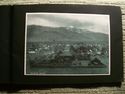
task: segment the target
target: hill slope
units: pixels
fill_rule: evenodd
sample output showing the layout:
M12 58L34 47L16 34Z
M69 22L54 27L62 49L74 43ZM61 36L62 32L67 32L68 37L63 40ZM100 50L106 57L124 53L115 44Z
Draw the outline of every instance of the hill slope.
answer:
M98 41L96 42L101 41L108 42L108 36L107 34L99 33L92 32L88 30L84 29L75 28L65 27L51 27L41 26L33 25L29 25L27 28L27 36L28 34L27 41L30 42L36 42L51 41L78 41L80 42L89 41L87 42L91 41L95 41L93 42Z

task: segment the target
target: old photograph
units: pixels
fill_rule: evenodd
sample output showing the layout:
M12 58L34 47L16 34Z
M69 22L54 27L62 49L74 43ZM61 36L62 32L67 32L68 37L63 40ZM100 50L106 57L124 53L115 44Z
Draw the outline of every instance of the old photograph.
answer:
M48 76L81 76L106 75L110 75L111 68L110 63L111 62L110 57L110 52L111 48L110 43L110 16L105 14L96 14L74 13L60 13L38 12L33 12L31 13L26 13L25 20L25 40L24 61L24 75Z

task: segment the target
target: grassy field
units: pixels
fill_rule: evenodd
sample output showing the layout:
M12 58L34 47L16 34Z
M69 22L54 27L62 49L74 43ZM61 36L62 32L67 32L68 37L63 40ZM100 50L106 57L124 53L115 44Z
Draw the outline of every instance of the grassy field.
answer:
M32 60L36 58L32 55L32 58L31 56L29 57L31 58L27 58L27 74L31 74L35 75L36 74L40 75L49 74L81 74L83 75L90 74L94 75L99 74L108 74L109 72L109 58L106 56L100 56L100 59L103 64L107 66L105 67L84 67L87 65L84 63L89 63L91 61L87 60L83 60L83 62L81 62L85 64L83 64L84 65L80 67L76 66L74 67L70 66L60 67L61 66L57 67L59 66L55 67L53 64L53 67L43 67L45 66L41 67L43 66L35 67L31 67L30 64L31 62L28 61L32 59Z

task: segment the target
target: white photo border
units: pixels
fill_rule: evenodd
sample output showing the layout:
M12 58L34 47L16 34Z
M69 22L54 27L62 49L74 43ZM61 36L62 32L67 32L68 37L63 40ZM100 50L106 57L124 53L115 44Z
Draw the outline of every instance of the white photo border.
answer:
M108 36L109 40L108 38L109 42L108 40L109 46L108 45L109 50L109 58L108 69L108 73L106 74L49 74L35 73L36 74L32 73L28 74L26 72L27 67L26 64L26 58L27 60L26 55L27 57L26 53L27 41L27 15L34 14L40 14L45 13L52 14L56 13L57 14L56 12L52 13L48 12L26 12L25 15L25 38L24 53L24 75L27 76L96 76L103 75L101 76L105 75L103 76L110 75L111 75L111 37L110 22L110 15L108 14L88 14L90 15L107 15L109 20L108 27ZM80 14L78 13L61 13L64 14ZM88 13L81 13L83 14L87 14Z

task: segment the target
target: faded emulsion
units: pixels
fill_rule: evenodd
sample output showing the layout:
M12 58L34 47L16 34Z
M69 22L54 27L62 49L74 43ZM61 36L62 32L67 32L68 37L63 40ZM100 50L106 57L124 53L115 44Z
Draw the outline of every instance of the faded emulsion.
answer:
M84 76L103 75L110 75L110 43L110 16L105 14L93 14L65 13L58 13L38 12L33 13L28 12L30 13L26 13L25 30L25 44L24 73L25 75L48 76L59 76L57 75L66 76Z

